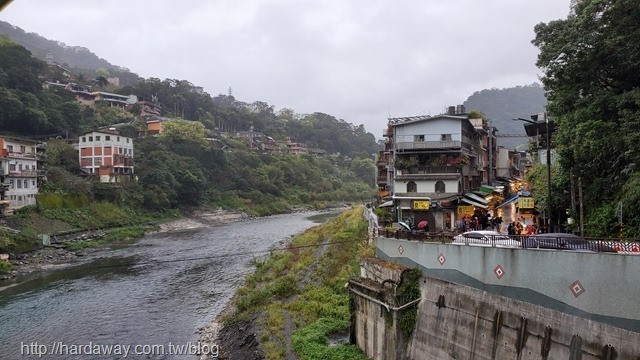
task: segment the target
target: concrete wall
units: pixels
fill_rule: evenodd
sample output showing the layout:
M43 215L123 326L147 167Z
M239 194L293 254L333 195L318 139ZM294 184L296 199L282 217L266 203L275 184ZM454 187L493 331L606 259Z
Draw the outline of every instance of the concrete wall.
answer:
M640 333L627 330L504 296L425 275L421 284L421 295L416 326L410 339L405 339L398 329L396 320L398 312L388 311L377 303L361 296L354 296L355 333L358 346L372 359L516 359L568 359L572 360L621 359L640 359ZM364 260L361 269L363 281L398 279L402 269L395 263L387 264L381 259Z
M473 288L437 279L427 277L421 287L422 297L418 314L418 322L406 354L406 359L580 359L585 360L608 359L638 359L640 355L640 334L509 298Z
M640 302L637 297L640 293L640 257L631 255L527 249L511 249L429 243L380 237L377 240L377 257L394 261L409 267L420 267L425 275L469 286L495 294L530 303L561 312L640 333Z

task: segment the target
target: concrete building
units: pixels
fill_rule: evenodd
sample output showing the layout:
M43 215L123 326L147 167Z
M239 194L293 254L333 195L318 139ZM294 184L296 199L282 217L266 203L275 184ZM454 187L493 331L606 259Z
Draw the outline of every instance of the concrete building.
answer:
M88 132L80 136L78 145L79 153L79 159L81 170L88 174L93 174L99 177L99 181L103 183L114 183L128 181L134 173L134 162L133 141L130 137L121 136L113 127L107 130Z
M434 116L420 116L389 119L386 149L379 154L378 172L378 183L379 195L390 190L398 221L409 221L414 224L426 220L430 225L430 230L454 230L456 223L462 216L472 214L477 210L487 209L489 201L484 198L493 190L487 185L491 177L487 173L490 167L495 170L497 155L497 147L495 139L495 131L491 130L483 119L469 119L463 105L449 107L448 113Z
M27 205L35 205L38 191L38 173L37 142L29 140L3 136L0 140L0 194L1 208L11 211Z

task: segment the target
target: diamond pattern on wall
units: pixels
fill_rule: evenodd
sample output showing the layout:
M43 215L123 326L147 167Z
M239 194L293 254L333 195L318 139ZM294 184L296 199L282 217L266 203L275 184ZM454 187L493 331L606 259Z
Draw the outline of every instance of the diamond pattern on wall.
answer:
M401 244L398 248L399 253L402 255L404 251L404 249Z
M578 297L586 291L585 289L579 280L576 280L575 282L570 285L570 290L574 296L575 297L577 298Z
M440 253L437 258L437 259L441 266L446 262L446 258L443 253Z
M501 265L499 265L495 267L494 270L493 270L497 278L500 279L505 275L505 272Z

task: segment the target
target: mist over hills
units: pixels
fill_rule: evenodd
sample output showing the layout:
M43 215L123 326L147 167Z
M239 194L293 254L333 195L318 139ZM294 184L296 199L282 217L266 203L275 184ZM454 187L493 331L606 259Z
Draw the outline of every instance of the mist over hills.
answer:
M466 110L475 109L484 113L491 124L499 130L498 135L517 134L525 134L524 127L525 122L511 120L517 118L530 119L530 115L545 111L547 101L545 97L543 87L537 83L529 85L500 89L488 89L477 91L468 98L464 103ZM513 148L517 145L527 143L527 138L519 137L499 137L498 144L507 148Z
M111 64L110 62L98 56L86 48L78 46L70 46L58 41L50 40L36 33L26 31L7 22L0 21L0 35L5 35L31 52L33 56L46 62L47 54L51 54L57 64L72 71L77 74L83 74L87 78L91 78L95 77L95 71L101 68L107 70L111 76L117 76L120 80L121 86L132 85L139 80L139 76L125 67Z
M524 134L523 122L511 120L518 117L528 119L531 115L545 110L546 102L544 90L540 84L534 84L500 89L493 88L477 91L468 97L464 104L467 111L474 109L480 111L486 115L492 125L499 130L498 135L517 134ZM38 34L27 31L0 20L0 35L6 35L17 43L23 46L39 59L46 60L47 54L51 54L56 62L62 66L89 79L95 77L96 69L107 69L111 76L119 76L121 86L134 85L139 79L138 75L129 71L126 67L115 65L93 53L87 48L76 46L69 46L61 42L47 39ZM528 139L521 137L500 137L499 144L508 148L513 148L519 144L525 144Z

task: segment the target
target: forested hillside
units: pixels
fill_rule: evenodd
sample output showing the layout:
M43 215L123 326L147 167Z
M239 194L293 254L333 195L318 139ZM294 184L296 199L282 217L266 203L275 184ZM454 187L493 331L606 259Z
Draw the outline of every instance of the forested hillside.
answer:
M543 87L535 82L534 84L501 89L488 89L477 91L468 98L464 103L467 110L475 109L484 113L491 122L499 131L498 135L509 134L525 134L523 121L513 121L512 119L519 118L530 119L530 115L545 111L546 102ZM518 138L500 137L499 144L508 148L513 148L519 144L527 143L527 138Z
M77 152L70 143L82 132L118 125L118 130L124 135L136 138L138 131L146 130L146 121L138 115L139 109L129 112L97 102L94 106L81 105L65 89L43 89L42 83L49 75L47 64L31 56L29 51L5 37L0 37L0 127L5 134L38 139L47 143L47 182L41 186L40 193L80 194L97 201L105 200L133 208L157 211L203 205L246 210L258 214L269 214L289 211L294 206L322 206L365 199L374 196L374 187L371 180L374 164L370 154L377 150L374 135L365 132L363 126L355 126L326 114L297 115L292 109L274 113L273 106L259 102L247 104L228 96L211 97L205 93L198 93L188 81L147 79L132 86L112 90L123 93L157 97L169 116L180 117L165 123L165 130L161 136L134 140L137 180L117 187L96 183L90 178L80 176ZM235 136L237 132L248 131L251 127L282 144L289 138L320 150L324 157L308 155L267 154L250 146L246 138ZM70 140L53 140L56 136Z
M60 42L47 39L35 33L29 33L20 28L0 20L0 35L5 35L31 52L38 59L45 61L47 54L51 54L56 62L60 65L66 68L84 76L89 79L95 77L95 73L97 69L102 69L107 71L110 76L115 76L119 78L122 85L130 85L135 83L138 79L138 75L131 72L126 68L111 64L106 60L99 57L88 49L83 47L75 46L69 46Z

